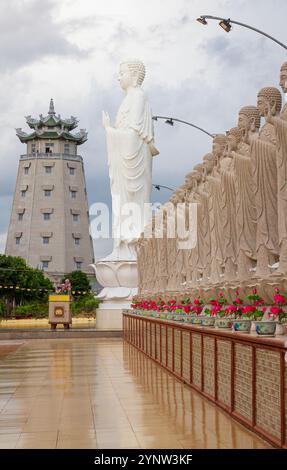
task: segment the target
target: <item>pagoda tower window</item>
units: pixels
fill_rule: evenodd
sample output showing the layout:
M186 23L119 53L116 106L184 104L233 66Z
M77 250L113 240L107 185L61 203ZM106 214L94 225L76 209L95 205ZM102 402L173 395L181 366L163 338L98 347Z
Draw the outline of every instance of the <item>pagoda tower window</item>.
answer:
M44 237L42 238L43 240L43 244L49 244L49 237Z
M51 190L44 190L44 193L45 197L50 197L51 195Z
M47 174L51 174L52 172L52 166L45 166L45 173Z
M24 174L27 175L29 174L29 167L25 167L24 170Z
M45 146L45 152L46 154L50 154L54 152L53 151L54 143L46 143Z
M70 166L69 171L70 175L75 175L75 168L71 167Z
M46 261L42 261L42 269L47 269L49 266L49 261L45 260Z
M73 190L71 190L70 194L71 192L71 197L72 199L76 199L77 191Z
M77 270L81 270L82 266L82 262L81 261L77 261L75 262L76 268Z
M21 237L16 237L15 239L16 245L20 245L20 243Z
M49 213L44 213L43 215L43 219L46 220L50 220L51 218L51 214Z
M21 221L23 220L23 213L19 213L18 216L18 220Z
M73 214L73 220L74 222L78 222L79 220L79 214Z
M70 147L69 143L65 143L64 146L64 154L69 154L70 152Z

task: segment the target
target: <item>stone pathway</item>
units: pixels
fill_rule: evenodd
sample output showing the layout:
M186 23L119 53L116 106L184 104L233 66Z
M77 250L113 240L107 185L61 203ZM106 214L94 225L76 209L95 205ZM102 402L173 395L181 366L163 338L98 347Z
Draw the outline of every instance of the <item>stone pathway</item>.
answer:
M181 383L135 349L117 338L99 339L27 340L23 344L11 342L11 349L7 355L1 354L9 342L0 343L0 448L194 448L269 448L268 444L231 419L223 412Z

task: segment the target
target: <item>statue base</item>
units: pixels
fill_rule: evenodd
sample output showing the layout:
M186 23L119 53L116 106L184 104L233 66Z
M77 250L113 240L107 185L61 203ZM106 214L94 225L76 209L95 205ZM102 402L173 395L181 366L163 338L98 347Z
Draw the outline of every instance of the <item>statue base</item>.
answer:
M96 277L98 281L103 287L98 297L102 302L97 310L96 317L96 328L103 330L122 330L122 311L130 307L133 296L137 294L138 275L137 272L137 262L134 260L114 260L106 258L98 261L91 265L95 271Z

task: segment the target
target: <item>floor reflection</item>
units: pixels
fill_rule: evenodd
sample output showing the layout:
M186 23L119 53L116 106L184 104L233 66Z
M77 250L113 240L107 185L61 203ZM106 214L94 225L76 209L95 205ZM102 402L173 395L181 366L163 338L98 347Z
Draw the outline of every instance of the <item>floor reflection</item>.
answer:
M222 448L264 448L269 446L253 434L247 431L210 403L181 383L134 348L118 338L96 339L27 340L18 345L5 356L0 354L0 448Z

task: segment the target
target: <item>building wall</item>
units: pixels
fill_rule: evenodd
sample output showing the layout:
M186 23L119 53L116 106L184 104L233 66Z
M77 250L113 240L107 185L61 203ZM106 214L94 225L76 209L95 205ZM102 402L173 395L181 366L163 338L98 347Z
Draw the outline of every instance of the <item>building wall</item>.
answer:
M51 272L65 273L76 269L75 260L82 260L82 271L92 272L88 265L93 262L93 251L90 239L89 228L88 205L82 159L74 155L54 158L52 154L44 158L38 158L29 154L20 159L6 248L6 254L25 258L31 267L40 267L44 259L50 260L49 267L44 271ZM60 152L63 142L55 140L54 153ZM18 211L25 209L22 221L18 220ZM51 213L50 220L44 220L45 209ZM72 211L80 214L77 222L73 221ZM41 142L39 154L45 152L45 143ZM43 236L49 237L49 244L43 244ZM76 199L71 198L71 189L76 192ZM75 246L75 236L80 238L80 244ZM21 197L21 190L27 188L25 197ZM22 234L19 245L16 244L16 237ZM45 189L51 191L50 197L44 194ZM47 174L45 168L51 166L51 172ZM74 168L74 175L70 175L70 168ZM31 152L30 141L27 150ZM28 174L25 174L25 167L28 168Z

